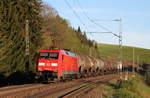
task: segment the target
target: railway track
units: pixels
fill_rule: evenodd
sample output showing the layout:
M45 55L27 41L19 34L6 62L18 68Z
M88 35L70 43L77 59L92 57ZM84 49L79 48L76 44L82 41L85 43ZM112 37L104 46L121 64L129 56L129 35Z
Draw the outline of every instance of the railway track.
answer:
M42 98L48 98L52 97L55 98L59 97L60 98L64 97L67 98L74 97L78 97L83 95L89 92L93 89L95 89L91 87L94 85L98 85L106 83L110 80L118 77L118 75L106 75L102 76L94 77L84 79L80 79L67 82L63 82L50 84L32 84L16 86L12 87L0 88L0 98L10 98L8 97L15 98Z
M25 85L21 85L9 86L0 88L0 92L8 90L18 89L18 88L31 86L34 84L23 84Z
M104 84L111 80L115 78L115 76L109 78L107 77L103 78L99 80L94 80L90 82L90 83L86 85L73 90L66 93L60 96L57 97L60 98L79 98L77 97L81 98L81 95L83 97L85 95L93 89L96 87L93 88L92 86L96 85L99 86L100 84Z
M0 98L5 96L5 97L13 95L14 97L14 95L22 92L22 93L29 90L33 89L37 89L37 88L46 86L47 85L39 84L29 84L25 85L20 85L12 87L8 87L4 88L6 87L0 89Z
M74 81L76 82L69 81L71 82L61 83L63 82L57 83L52 83L52 85L50 84L35 84L21 85L16 86L12 87L4 87L0 89L1 90L0 94L0 98L4 98L8 97L15 98L13 97L17 98L21 98L29 96L27 97L29 97L35 94L40 92L44 92L49 90L56 89L60 87L65 87L61 85L72 85L72 86L78 83L76 83L77 80Z
M99 83L103 83L101 82L106 83L104 82L115 78L117 76L107 75L109 76L104 76L92 78L87 79L78 81L76 81L77 83L73 85L68 85L64 87L62 87L55 89L57 88L53 89L49 89L49 90L34 94L35 95L29 96L27 97L29 98L50 98L48 97L56 98L60 98L64 97L68 98L77 97L77 95L79 96L92 90L94 88L91 88L91 86ZM112 78L107 78L110 77Z

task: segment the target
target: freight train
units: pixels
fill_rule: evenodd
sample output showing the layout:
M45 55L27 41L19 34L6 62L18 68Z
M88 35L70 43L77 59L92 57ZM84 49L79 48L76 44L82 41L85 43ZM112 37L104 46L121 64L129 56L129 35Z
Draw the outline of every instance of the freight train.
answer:
M102 59L98 58L96 58L88 56L80 56L76 54L75 53L68 50L55 49L52 49L48 50L40 50L39 52L39 56L38 61L36 66L37 74L37 78L41 80L55 80L53 79L62 80L76 78L86 77L99 75L100 74L104 74L108 72L114 72L119 69L118 66L118 64L113 64L109 62L103 61Z

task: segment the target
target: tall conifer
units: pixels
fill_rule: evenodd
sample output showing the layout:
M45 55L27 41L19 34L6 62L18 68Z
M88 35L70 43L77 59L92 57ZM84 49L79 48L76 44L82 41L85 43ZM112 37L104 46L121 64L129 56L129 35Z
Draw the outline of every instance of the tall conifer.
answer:
M26 62L25 55L25 38L26 33L25 29L26 21L27 19L29 21L29 25L30 41L30 62L31 68L35 68L32 66L35 64L31 63L35 61L36 50L37 51L39 46L40 46L41 39L40 34L41 36L41 29L42 21L40 13L41 13L42 8L42 4L41 0L0 0L0 66L6 66L8 71L24 70L25 62Z

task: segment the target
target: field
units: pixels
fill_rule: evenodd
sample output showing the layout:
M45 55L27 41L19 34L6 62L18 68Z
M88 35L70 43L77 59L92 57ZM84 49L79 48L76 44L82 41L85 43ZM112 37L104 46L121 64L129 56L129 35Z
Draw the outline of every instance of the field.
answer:
M149 49L137 48L138 47L123 46L123 58L124 60L128 60L132 61L133 59L133 47L134 49L134 55L135 61L136 63L139 59L140 62L149 63L150 63L150 51ZM119 47L118 45L104 44L99 44L98 50L99 49L101 57L102 56L108 56L116 58L119 58Z

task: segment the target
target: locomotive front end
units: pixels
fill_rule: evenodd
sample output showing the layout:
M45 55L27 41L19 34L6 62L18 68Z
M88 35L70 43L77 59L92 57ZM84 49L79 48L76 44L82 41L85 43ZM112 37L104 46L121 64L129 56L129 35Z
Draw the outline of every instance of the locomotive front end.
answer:
M59 61L59 51L52 51L46 50L42 50L39 52L39 56L37 65L36 69L38 73L38 77L39 77L42 78L40 77L45 78L50 77L52 79L57 78L58 71Z

